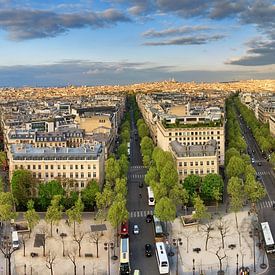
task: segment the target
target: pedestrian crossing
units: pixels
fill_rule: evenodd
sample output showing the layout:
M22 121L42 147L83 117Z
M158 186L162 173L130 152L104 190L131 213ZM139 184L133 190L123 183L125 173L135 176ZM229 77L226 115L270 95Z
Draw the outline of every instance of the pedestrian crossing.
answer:
M273 207L273 205L275 202L275 201L273 201L267 200L269 201L264 201L258 202L258 208L262 209L265 208L269 208Z
M130 218L143 218L150 214L153 215L153 210L140 210L136 211L131 211L130 214Z
M137 165L138 166L132 166L129 168L134 169L142 169L147 168L145 166L141 166Z
M259 175L270 175L270 172L268 171L260 171L255 174Z
M128 177L128 178L133 179L142 179L146 176L143 174L130 174Z

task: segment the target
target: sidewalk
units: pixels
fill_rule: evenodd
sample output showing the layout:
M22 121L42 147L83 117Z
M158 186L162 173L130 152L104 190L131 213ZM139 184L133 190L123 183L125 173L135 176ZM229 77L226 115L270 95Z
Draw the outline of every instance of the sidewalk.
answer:
M99 241L99 258L96 258L96 244L91 241L90 234L91 231L90 224L100 224L100 222L84 218L80 226L76 225L76 233L81 232L85 233L85 234L81 243L81 257L78 257L78 245L73 239L73 224L70 228L63 219L58 226L53 226L53 237L49 237L50 226L48 225L42 219L36 227L29 240L28 235L26 235L26 257L23 256L24 251L22 243L20 249L14 253L16 275L24 275L26 270L26 274L41 275L46 275L50 274L50 270L46 266L46 257L43 257L43 247L34 247L35 233L41 234L46 226L48 230L46 242L46 255L50 254L56 257L53 266L54 274L61 275L74 275L74 265L68 257L68 253L75 253L76 257L77 274L84 274L88 275L93 274L100 275L104 275L108 274L108 252L104 248L104 242L114 242L114 231L108 222L105 222L107 229ZM115 261L110 258L110 274L118 274L119 259ZM59 233L65 233L68 235L64 239L64 247L65 257L63 257L62 240ZM37 257L30 257L31 252L39 253ZM93 257L85 257L85 253L92 253ZM117 247L114 252L119 256L119 250ZM114 251L110 249L110 255L112 257ZM58 235L56 230L58 227ZM22 240L21 235L20 238Z
M195 268L195 274L199 274L216 275L218 270L220 269L218 257L216 256L217 250L220 257L224 257L222 261L222 268L227 275L236 274L237 264L237 256L238 258L238 269L243 266L250 268L250 274L261 274L264 270L260 268L260 264L264 261L265 264L268 264L267 257L264 250L260 250L257 245L259 243L258 236L255 236L255 266L256 272L254 272L254 264L253 233L252 216L248 216L248 211L237 212L238 223L241 237L241 247L239 243L239 235L236 228L235 216L234 213L223 213L223 220L228 230L224 239L225 244L223 249L218 250L222 245L220 232L218 228L219 215L215 215L213 218L211 227L213 228L210 232L210 237L208 243L208 248L205 252L206 235L208 234L203 229L204 225L200 226L199 232L196 225L184 227L179 217L171 224L172 232L169 240L171 244L173 238L177 239L181 238L182 245L179 245L179 267L178 265L179 274L189 275L193 274L193 268ZM177 256L175 247L172 248L175 254L171 259L171 274L176 274L176 262ZM194 248L199 248L201 249L199 253L193 251ZM188 251L187 248L187 238L189 240ZM229 248L230 244L233 248Z

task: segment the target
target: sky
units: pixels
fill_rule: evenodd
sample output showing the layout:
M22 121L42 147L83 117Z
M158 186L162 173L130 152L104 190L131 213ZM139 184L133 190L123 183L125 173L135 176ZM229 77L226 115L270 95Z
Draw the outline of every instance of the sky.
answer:
M199 82L228 81L247 79L275 79L275 0L82 0L78 1L62 0L33 1L29 0L0 0L0 86L48 86L124 84L168 80L173 78L178 81L195 81Z

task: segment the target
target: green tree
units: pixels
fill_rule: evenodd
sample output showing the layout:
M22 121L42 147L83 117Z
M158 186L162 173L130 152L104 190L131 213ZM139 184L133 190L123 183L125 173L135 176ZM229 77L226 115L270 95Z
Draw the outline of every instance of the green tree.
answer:
M211 173L211 174L206 175L203 179L201 188L201 192L204 200L214 200L213 190L216 189L218 189L220 194L221 193L222 193L224 184L222 179L220 175Z
M123 155L127 155L128 153L128 146L126 142L124 142L119 145L117 153L118 153L119 157L121 157Z
M110 186L108 185L106 185L102 193L98 192L96 195L96 203L97 207L104 217L106 209L111 205L114 199L115 195Z
M8 192L0 192L0 220L5 222L15 218L17 215L15 211L14 205L15 205L14 197L13 197L12 193Z
M155 202L160 201L160 199L167 196L168 195L168 191L166 187L162 184L158 183L154 181L151 181L150 186L152 187L154 195Z
M174 221L176 217L176 207L174 203L171 199L167 197L163 197L158 201L156 201L154 212L155 216L161 220L162 221L166 223L166 231L167 229L167 222Z
M187 190L183 188L183 186L181 184L177 183L177 184L173 186L169 193L169 197L177 206L181 205L185 205L187 204L189 200L189 196Z
M202 181L201 177L200 177L197 175L189 175L184 179L183 186L188 192L190 200L196 193L200 193L200 192Z
M257 202L264 198L266 194L266 190L265 189L262 185L261 183L256 181L254 175L248 175L245 182L244 189L246 196L251 203L251 210L256 213L256 206Z
M108 219L113 227L116 229L117 233L117 247L118 245L118 229L122 222L125 222L128 218L129 214L126 208L126 200L116 200L111 206L109 209L108 214Z
M119 178L121 174L119 162L112 158L110 160L110 158L106 161L105 170L105 175L106 181L112 185L114 185L117 178Z
M230 149L226 150L225 155L225 166L228 164L231 157L234 156L240 157L240 155L239 151L235 148L234 147L232 148L228 148Z
M146 136L142 138L141 143L141 152L143 156L147 155L151 157L153 152L154 148L153 140L150 137Z
M232 177L238 177L245 173L245 163L243 159L239 157L233 156L232 156L226 168L226 174L229 179Z
M37 212L35 211L34 206L34 202L31 200L29 200L27 204L27 211L24 213L24 217L28 224L29 230L30 228L29 235L29 239L31 234L31 233L33 229L39 222L40 218Z
M99 192L99 186L97 182L98 181L92 180L87 185L81 192L81 197L83 202L86 209L93 209L94 206L96 201L96 197Z
M249 164L245 166L245 171L244 175L245 173L245 178L247 179L249 175L253 176L255 179L256 173L256 171L254 167L250 164Z
M129 142L130 140L130 131L128 129L124 129L120 134L120 136L123 142Z
M159 174L158 174L156 166L154 166L154 165L150 167L145 176L144 180L147 185L150 185L150 183L152 180L156 182L160 181L159 180Z
M118 193L122 194L124 198L126 197L127 193L127 182L126 178L119 178L116 180L115 189L114 187L115 194L119 194Z
M17 204L21 207L25 208L27 203L28 199L31 198L34 192L33 192L36 187L36 182L32 175L31 171L21 169L23 170L15 170L12 177L11 184L12 189L12 193Z
M46 222L50 224L50 228L51 236L52 238L52 229L53 225L58 225L62 217L62 214L63 206L60 204L62 197L61 195L55 195L51 201L51 205L48 208L45 217Z
M202 200L198 195L194 197L193 201L195 212L193 215L193 218L197 220L198 220L199 224L200 223L202 219L206 219L210 217L210 215L207 211L207 207L204 204L203 200ZM199 226L198 224L197 230L199 230Z
M218 213L218 209L219 201L221 201L222 197L222 190L218 187L214 187L212 192L212 196L216 203L216 213Z
M52 200L55 195L60 195L62 199L65 195L65 191L62 186L60 182L56 180L53 180L48 182L39 184L38 191L38 197L39 205L41 206L42 210L46 210L50 204Z
M270 157L270 161L274 169L275 165L275 152L273 152Z
M178 183L178 174L173 162L172 164L170 161L166 163L162 170L160 174L160 183L164 185L165 187L169 189L171 188Z
M84 209L84 205L81 199L81 197L79 197L74 206L66 211L68 218L70 224L73 223L73 233L75 237L76 233L75 228L76 222L79 224L80 224L82 220L82 213Z
M129 167L129 162L127 156L123 154L122 156L121 154L119 161L118 161L119 163L121 174L120 176L124 177L127 176L128 171Z
M150 167L151 163L151 157L148 155L144 155L143 158L143 165L146 167Z
M149 129L145 123L141 123L143 124L138 125L138 133L141 139L145 137L145 136L149 136Z

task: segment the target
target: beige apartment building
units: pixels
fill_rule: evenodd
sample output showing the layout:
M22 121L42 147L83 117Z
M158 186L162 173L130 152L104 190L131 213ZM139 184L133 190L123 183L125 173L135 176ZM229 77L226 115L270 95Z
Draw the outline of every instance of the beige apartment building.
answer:
M11 179L15 170L24 169L31 171L34 177L41 181L49 181L58 178L65 178L74 180L76 186L69 186L75 188L76 190L80 190L86 186L88 182L94 179L98 182L101 188L104 180L104 151L102 145L98 144L94 146L84 146L73 148L51 147L53 148L45 147L35 147L30 144L12 144L8 152L9 168L9 176Z
M270 132L275 138L275 114L274 116L270 116L269 119L269 124Z
M217 147L217 142L214 140L212 140L203 145L183 145L175 139L169 144L169 148L176 162L176 165L180 181L183 181L185 177L189 175L196 174L194 175L204 176L210 173L214 173L218 174L219 172L218 154Z
M157 145L164 150L167 151L169 150L169 144L173 141L178 141L182 145L188 146L197 145L203 145L212 140L215 140L217 143L217 149L218 165L224 165L224 155L225 147L224 126L207 126L207 123L204 127L200 124L191 124L186 127L181 127L175 128L165 127L162 122L158 121L156 125L157 132L156 137L157 135Z

